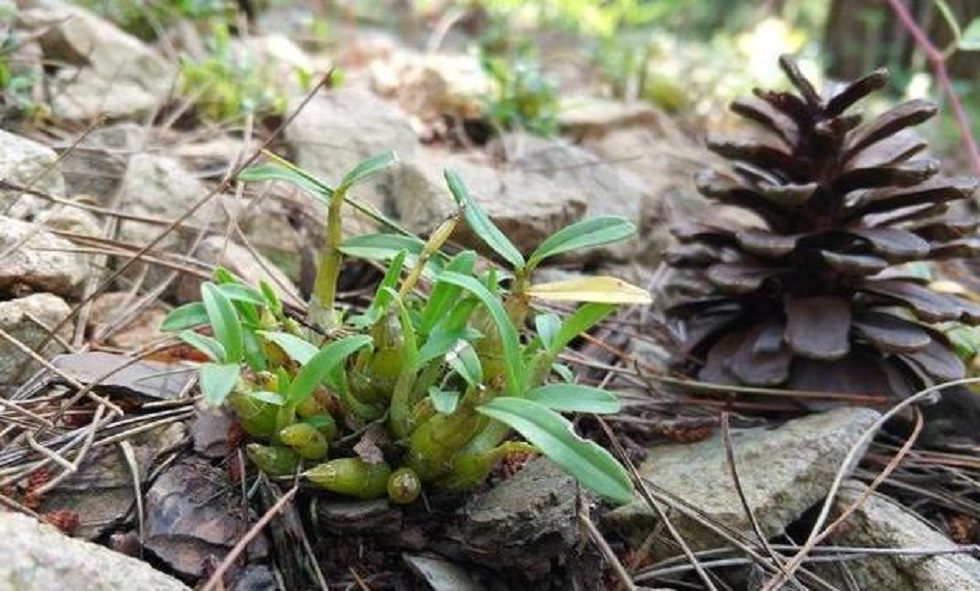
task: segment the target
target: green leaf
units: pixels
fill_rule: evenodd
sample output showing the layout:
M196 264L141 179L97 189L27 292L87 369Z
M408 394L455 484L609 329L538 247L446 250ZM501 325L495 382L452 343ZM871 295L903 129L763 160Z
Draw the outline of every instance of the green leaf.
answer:
M209 319L204 304L200 302L191 302L176 308L169 313L163 321L159 329L167 332L178 331L209 323Z
M463 340L459 340L447 353L445 357L446 361L453 369L458 374L472 387L479 387L482 383L483 379L482 366L479 357L471 345Z
M403 236L392 234L378 233L353 236L345 240L339 248L342 253L353 258L380 261L390 260L396 256L402 251L406 251L417 256L421 253L425 243L414 236Z
M251 167L243 171L238 175L238 179L244 182L251 182L277 180L288 182L309 193L325 204L328 204L335 191L312 175L282 158L270 152L264 152L274 162Z
M288 333L276 331L257 331L261 336L277 345L292 359L301 365L309 362L318 352L317 347L304 339Z
M484 243L505 260L515 269L522 269L525 265L524 257L508 238L497 228L476 201L470 197L466 188L458 174L451 170L445 170L445 176L449 189L461 210L465 219L472 230Z
M255 332L251 330L246 330L243 334L243 344L244 358L249 367L255 371L265 371L267 368L267 361L260 340Z
M248 303L264 307L267 305L267 299L257 290L251 287L237 283L223 283L218 285L218 288L229 300Z
M214 362L222 363L226 361L226 353L222 344L214 338L189 330L185 330L178 334L178 338L206 355Z
M457 301L461 290L459 286L439 281L437 277L434 285L422 311L419 326L419 334L429 334L437 324L444 319L446 315ZM445 270L459 273L465 275L471 275L477 259L475 251L466 250L459 253L446 264Z
M609 414L619 412L621 405L617 396L612 393L602 389L584 385L565 383L557 383L537 387L527 392L525 397L558 412L583 412L599 414Z
M559 230L542 242L529 258L527 264L527 269L532 269L547 258L569 251L589 248L622 241L632 236L636 231L635 226L625 218L618 216L599 216L571 224Z
M633 499L633 486L627 473L611 454L595 443L582 438L574 432L572 424L562 416L542 405L530 400L506 396L496 398L477 408L478 412L504 423L514 429L584 486L617 503L627 503Z
M429 388L428 395L432 403L434 409L439 413L447 415L453 413L456 409L460 397L460 393L456 391L444 391L434 386Z
M573 279L534 285L528 288L526 293L531 297L552 301L568 301L623 304L652 304L652 299L648 291L617 278L606 276L592 276Z
M220 406L236 385L240 370L238 364L223 364L207 363L200 366L200 386L206 402L212 406Z
M238 363L242 361L244 352L242 327L234 307L226 296L212 282L204 282L201 287L202 299L213 330L214 336L223 346L226 354L225 362Z
M556 362L552 364L551 368L552 372L558 375L563 381L567 383L571 383L575 378L575 377L571 369L565 364Z
M438 357L446 355L458 341L472 341L482 336L477 330L467 327L464 328L450 331L436 330L430 335L423 346L419 348L418 359L419 367Z
M600 322L615 309L615 305L609 304L588 303L581 306L569 317L565 320L549 349L549 353L556 356L563 351L571 341Z
M398 293L388 287L391 296L397 307L402 339L401 355L404 365L409 368L417 368L419 365L419 353L416 334L407 308Z
M556 314L548 312L536 315L534 320L536 331L546 351L551 352L555 351L554 345L561 329L561 320Z
M285 402L285 401L282 395L276 392L261 390L255 391L248 392L247 396L255 400L271 404L277 406L282 406Z
M363 182L372 176L380 172L397 162L397 158L394 152L389 151L368 157L360 162L351 170L345 175L340 184L337 190L346 190L358 184Z
M304 365L296 375L286 394L287 402L291 405L298 405L305 401L333 370L346 360L348 356L362 348L371 346L373 340L367 335L358 335L345 338L331 343L325 346Z
M239 284L238 280L235 277L229 270L221 266L218 266L214 268L213 274L215 282L219 285L226 284Z
M393 294L397 296L396 287L400 279L405 260L408 253L405 249L397 254L388 267L382 280L368 309L362 314L352 318L350 324L356 328L365 328L376 323L388 309L393 299Z
M278 295L270 284L263 280L260 280L260 289L265 300L265 305L273 314L277 316L281 314L283 310L282 302Z
M452 272L445 272L439 275L439 279L459 286L476 296L487 309L497 327L503 348L505 371L507 379L507 392L515 396L519 394L523 386L523 366L520 353L520 345L517 331L499 300L493 296L487 288L477 280L471 277Z
M961 36L957 45L958 49L965 51L973 51L980 50L980 18L976 18L969 23L963 31Z

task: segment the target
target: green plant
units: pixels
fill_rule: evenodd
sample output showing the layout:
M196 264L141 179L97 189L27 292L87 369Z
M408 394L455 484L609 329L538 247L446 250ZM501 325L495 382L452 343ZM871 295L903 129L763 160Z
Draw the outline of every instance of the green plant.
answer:
M40 70L18 61L17 52L22 42L15 31L0 30L0 114L0 120L16 117L25 117L31 120L39 119L47 115L49 111L46 105L35 98L35 91L40 80ZM5 16L0 8L0 20Z
M480 60L483 68L495 83L495 95L486 101L487 116L499 127L505 129L519 128L538 135L546 136L554 134L557 130L558 99L556 86L548 80L542 71L533 47L528 41L523 41L512 47L498 36L492 34L483 40L480 50Z
M164 1L156 0L147 2L143 0L83 0L81 4L113 22L126 31L145 40L154 40L160 37L166 29L182 19L194 22L204 22L215 19L223 21L230 20L235 11L234 3L227 0L174 0Z
M947 337L934 324L945 321L980 322L980 306L963 298L930 290L921 279L894 266L912 261L958 257L974 253L976 219L947 214L950 203L970 198L976 179L941 177L937 161L919 156L926 144L906 131L937 113L934 104L918 99L902 103L862 126L860 115L848 112L855 103L888 83L888 73L879 69L824 100L801 74L792 60L784 55L779 62L798 93L756 90L757 98L736 101L731 108L769 133L767 139L709 139L710 148L733 161L734 174L710 172L698 178L699 191L711 201L747 209L763 220L758 227L724 228L710 222L681 224L673 231L681 244L670 255L670 263L696 275L705 287L669 311L673 322L680 328L679 365L703 382L904 397L926 386L964 376L964 366Z
M306 329L285 314L273 291L263 284L258 291L240 284L219 269L215 282L202 285L202 300L175 309L163 325L212 359L200 367L200 385L211 404L229 403L246 432L263 442L247 446L252 462L272 475L292 474L304 462L328 459L301 473L315 485L342 494L365 498L389 495L395 502L412 502L422 486L450 493L466 492L481 484L498 461L509 454L541 451L597 493L620 503L631 499L632 485L625 471L605 449L576 435L562 412L616 413L620 404L612 393L571 382L571 373L558 356L575 337L604 319L619 303L649 303L647 292L608 276L537 285L531 281L538 264L561 253L623 240L634 232L634 226L620 217L597 217L560 229L526 258L489 219L454 173L446 172L447 186L460 209L424 241L409 235L371 234L341 240L340 215L350 189L394 162L392 154L381 154L358 164L334 189L280 158L242 173L242 181L285 180L305 189L326 206L326 241L320 253L316 283L306 322L315 329ZM345 256L385 261L388 268L369 305L357 315L345 315L336 302L336 282ZM505 273L493 267L481 271L475 251L466 250L449 257L440 250L456 226L464 220L475 234L511 268ZM555 313L534 310L534 302L546 299L585 302L563 321ZM189 330L198 325L210 325L212 337ZM531 318L535 330L520 335ZM527 442L513 440L514 430Z
M271 68L259 60L246 48L232 48L227 22L218 22L212 28L212 34L208 42L210 52L204 60L197 61L184 57L181 64L181 92L193 100L202 116L210 121L225 122L242 120L247 114L264 115L279 115L285 108L286 98ZM305 76L305 72L297 72L298 76Z

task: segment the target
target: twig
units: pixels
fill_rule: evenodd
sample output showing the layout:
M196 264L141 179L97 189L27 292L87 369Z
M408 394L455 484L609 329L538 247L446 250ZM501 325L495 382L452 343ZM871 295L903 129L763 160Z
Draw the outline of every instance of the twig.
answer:
M635 591L636 587L629 574L623 566L604 537L593 522L583 504L580 500L577 514L579 522L586 530L592 540L596 545L605 558L607 562L612 568L622 587L628 591Z
M262 516L238 542L219 565L207 582L200 591L213 591L223 585L222 579L224 575L231 567L237 559L245 550L247 546L275 516L295 495L298 491L298 487L294 486L288 491Z
M864 494L854 503L843 512L841 516L826 529L822 529L828 517L838 491L847 473L857 463L859 454L865 450L876 433L883 427L886 422L911 405L929 396L943 388L980 382L980 378L965 378L926 388L902 401L880 417L853 445L839 468L819 515L804 546L788 563L785 572L792 574L800 565L808 552L831 533L833 528L842 523L844 519L856 510L866 497ZM921 414L919 412L915 431L893 460L872 483L866 491L868 495L897 467L897 463L911 448L922 427ZM767 582L762 591L775 591L786 581L781 572Z
M887 2L903 26L924 53L926 58L931 64L935 72L938 83L949 100L965 146L969 154L972 165L976 174L980 174L980 151L970 129L969 118L960 100L953 87L946 65L947 56L933 43L922 29L915 21L902 0L887 0Z
M767 537L763 531L745 495L740 479L735 458L734 449L729 423L729 412L722 412L720 416L721 433L726 455L726 459L730 468L733 482L738 496L755 534L761 546L771 558L773 565L798 587L804 589L802 585L790 574L785 571L785 566L781 557L769 545Z

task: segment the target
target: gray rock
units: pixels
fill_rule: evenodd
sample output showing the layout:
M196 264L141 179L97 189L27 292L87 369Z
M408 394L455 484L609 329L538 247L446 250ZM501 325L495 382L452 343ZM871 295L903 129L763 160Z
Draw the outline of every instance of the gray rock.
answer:
M94 196L104 205L110 202L118 189L125 171L129 157L145 148L147 131L145 127L134 123L126 122L100 128L92 131L79 142L72 142L58 148L64 150L61 166L68 192L73 195L84 194Z
M475 55L421 54L405 51L396 51L389 60L374 62L371 69L373 87L380 94L396 98L404 109L424 120L431 120L446 115L465 119L481 117L485 110L485 99L493 90L493 83Z
M491 490L473 497L463 509L463 519L457 533L449 535L461 543L463 552L470 560L497 570L517 573L529 580L539 580L553 575L552 569L564 558L575 555L574 549L580 541L576 503L578 488L574 480L548 459L538 458L525 466L514 477L502 482Z
M64 351L57 341L48 338L48 328L52 329L70 315L71 310L66 302L54 294L35 294L22 298L0 302L0 328L25 345L44 357L49 358ZM9 342L4 340L0 342L0 396L6 396L19 383L24 381L40 368L39 364ZM70 339L74 325L68 321L56 334L63 339ZM43 348L40 343L47 341Z
M427 584L432 591L484 591L485 587L473 579L464 568L447 560L430 555L407 554L403 554L403 559L407 566Z
M71 297L77 294L84 280L88 277L90 269L82 256L73 252L74 247L70 242L53 234L34 224L0 216L0 253L6 253L0 266L0 291L21 295L33 292L49 292L65 297Z
M572 96L561 100L558 116L559 125L566 134L578 140L593 136L600 136L617 129L627 128L659 126L667 119L659 110L644 102L633 102L629 103L616 100L585 96Z
M179 217L208 192L208 188L177 160L159 155L140 153L131 158L121 182L119 209L124 213L172 220ZM165 226L135 221L123 221L120 225L120 239L142 246L155 239ZM193 224L221 223L225 218L217 199L204 206L193 218ZM157 248L175 247L179 242L180 232L172 232ZM110 196L105 194L104 198L108 201Z
M64 178L55 164L58 155L53 150L32 140L0 130L0 179L10 183L59 197L64 196L65 190ZM0 189L0 214L20 219L32 219L43 209L49 206L48 202L42 198L12 190Z
M340 89L316 97L306 105L286 131L286 138L296 151L296 163L331 186L335 186L349 170L366 157L393 149L400 158L410 158L418 143L415 134L405 120L405 115L368 91L357 89ZM390 187L391 174L380 174L369 182L354 189L351 195L363 200L382 210ZM290 104L289 112L296 108L297 104Z
M410 230L426 234L457 210L447 187L444 176L445 169L453 169L459 174L469 193L487 212L490 217L519 250L528 253L557 230L581 218L587 207L585 197L576 191L568 191L565 185L554 182L543 175L509 168L498 169L491 165L466 156L431 150L425 150L399 168L393 193L393 205L403 224ZM483 246L464 226L457 230L461 241L472 246Z
M273 264L259 254L254 254L244 247L234 242L228 241L222 236L210 236L202 241L195 252L195 258L208 263L219 264L240 278L245 284L258 288L260 281L265 281L273 287L284 302L296 305L302 305L302 299L297 288L290 279ZM195 301L200 299L200 281L190 276L183 276L178 287L178 300L183 301Z
M62 591L66 589L101 591L129 591L135 589L150 591L189 591L188 587L171 577L154 569L145 562L114 552L104 547L65 536L53 527L42 524L28 517L10 512L0 512L0 556L5 557L0 563L0 578L4 589L11 591Z
M915 591L980 590L980 561L967 554L950 554L929 556L921 555L898 555L869 557L858 560L842 562L838 568L825 567L820 570L832 580L839 577L841 568L846 568L858 588L870 590L877 589L892 591ZM829 540L833 545L875 548L926 548L940 550L953 549L957 546L944 535L907 509L883 496L872 493ZM867 487L856 480L844 483L835 505L837 514L855 502Z
M47 61L65 65L56 76L52 108L55 115L68 119L90 119L103 115L118 117L137 114L151 108L167 95L177 76L178 69L144 43L88 10L53 0L25 0L18 17L21 26L42 33L39 39Z
M794 420L774 429L757 428L735 433L733 439L735 462L746 498L763 531L770 537L780 533L815 503L826 496L833 478L850 448L880 415L875 410L859 408L843 408ZM720 433L710 439L688 445L667 445L654 448L639 469L641 476L698 508L709 516L749 536L754 535L733 483ZM605 523L635 539L642 539L650 533L656 522L655 512L643 501L638 499L627 505L616 509L605 516ZM678 514L673 520L687 542L695 551L725 544L721 538L694 520Z

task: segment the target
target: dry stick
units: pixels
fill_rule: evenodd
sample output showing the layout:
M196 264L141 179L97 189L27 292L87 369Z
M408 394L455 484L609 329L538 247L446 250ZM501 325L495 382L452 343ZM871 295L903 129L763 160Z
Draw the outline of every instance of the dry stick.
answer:
M932 65L940 86L950 102L965 146L970 156L971 162L976 173L980 175L980 150L970 130L969 118L964 109L961 101L953 88L946 64L946 56L934 44L917 24L905 5L901 0L887 0L890 7L904 27L924 53L927 59Z
M924 389L897 404L879 418L852 446L840 467L831 486L820 513L803 548L787 563L786 572L791 574L797 569L808 552L832 532L832 528L842 523L842 518L850 515L867 496L863 495L850 507L826 530L821 531L828 518L832 505L846 474L859 460L859 453L867 447L874 436L889 420L908 407L945 388L954 386L980 383L980 378L963 378ZM897 462L892 461L875 480L866 492L870 494L897 466ZM762 591L773 591L779 588L785 580L780 572L767 582ZM899 461L911 447L915 440L911 436L895 457ZM917 429L913 434L916 438L922 426L917 422Z
M289 489L250 529L238 542L220 564L200 591L212 591L224 585L222 581L223 576L231 567L237 559L245 550L247 546L275 516L295 495L299 489L296 485Z
M636 587L632 580L630 575L619 560L610 546L607 541L592 521L585 507L586 504L579 499L577 503L578 507L577 514L579 522L586 530L593 542L598 548L612 568L620 583L626 591L635 591Z
M707 589L714 591L718 591L710 576L700 564L692 550L669 519L666 513L653 499L643 479L632 462L628 458L624 450L608 425L600 418L598 422L617 453L624 462L628 469L632 480L635 484L639 484L639 491L647 505L653 508L660 522L664 524L671 536L681 549Z
M729 412L721 412L720 419L721 433L727 460L737 494L754 532L763 548L772 560L774 566L785 575L798 587L805 589L796 578L785 572L785 565L781 557L771 547L745 495L740 479L734 453L734 447L729 424Z
M74 474L93 446L96 435L101 425L102 417L105 410L105 406L97 406L91 422L88 435L86 436L69 469L66 469L50 480L37 490L38 494L43 494L52 490L62 482ZM109 420L113 419L110 415Z

